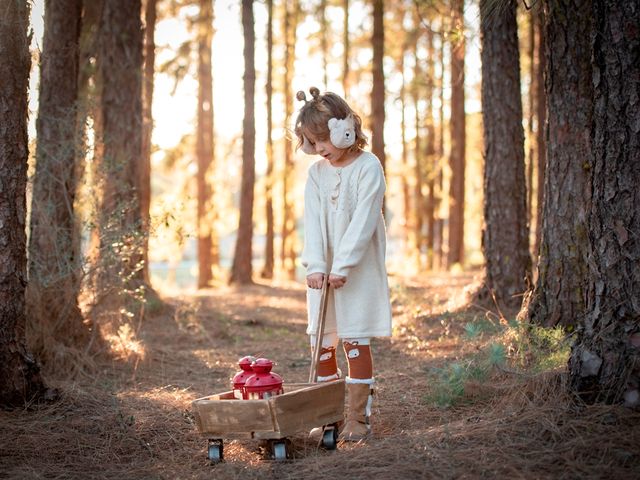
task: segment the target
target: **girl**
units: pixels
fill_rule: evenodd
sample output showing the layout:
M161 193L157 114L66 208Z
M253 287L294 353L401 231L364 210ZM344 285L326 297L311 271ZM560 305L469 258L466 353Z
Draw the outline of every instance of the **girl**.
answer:
M322 94L315 87L310 89L312 99L307 101L304 92L298 92L297 99L305 102L298 115L295 126L298 145L305 153L323 156L309 168L305 191L305 236L302 260L307 272L308 333L313 347L323 280L327 273L330 286L324 334L318 369L318 381L328 381L340 377L335 354L338 343L341 338L348 365L347 387L348 401L346 419L339 437L344 440L358 441L369 435L374 378L370 338L391 336L391 310L385 261L385 227L382 211L385 183L382 167L376 156L363 150L368 141L362 130L360 118L339 95L329 92Z

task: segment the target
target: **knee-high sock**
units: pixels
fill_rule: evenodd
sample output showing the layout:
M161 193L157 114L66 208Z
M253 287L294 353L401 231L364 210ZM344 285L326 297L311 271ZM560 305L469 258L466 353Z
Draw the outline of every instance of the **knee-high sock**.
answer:
M338 336L334 333L332 333L323 335L322 346L320 352L320 358L317 373L317 381L321 382L335 379L339 377L336 353L336 349L338 342ZM315 336L311 336L312 352L315 345Z
M373 365L370 347L368 339L351 339L343 341L343 345L349 368L349 379L373 379Z

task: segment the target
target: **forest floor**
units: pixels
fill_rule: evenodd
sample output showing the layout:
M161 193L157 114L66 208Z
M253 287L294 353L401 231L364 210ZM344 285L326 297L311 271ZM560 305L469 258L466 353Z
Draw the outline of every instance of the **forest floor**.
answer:
M97 360L93 374L72 380L48 380L62 392L59 402L0 413L0 478L23 479L57 478L72 479L199 479L336 478L347 474L349 479L479 478L637 478L640 474L640 414L620 407L583 405L566 395L564 369L517 370L510 362L492 361L488 377L460 375L488 348L496 356L516 357L522 346L505 325L509 319L466 304L465 293L476 281L471 273L431 275L412 279L391 277L394 318L394 337L376 340L373 346L377 384L372 437L365 442L340 444L335 452L322 449L302 431L292 438L295 459L283 463L263 459L257 440L225 441L225 462L211 466L206 457L207 440L198 433L190 403L197 398L229 389L229 381L237 369L237 358L250 354L276 360L275 370L288 382L306 382L310 365L303 286L294 282L244 287L223 287L184 296L163 298L169 306L111 341L119 356Z

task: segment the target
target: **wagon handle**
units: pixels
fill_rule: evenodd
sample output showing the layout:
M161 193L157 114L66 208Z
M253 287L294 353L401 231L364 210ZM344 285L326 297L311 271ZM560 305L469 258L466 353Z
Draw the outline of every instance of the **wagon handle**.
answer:
M326 312L328 300L329 287L328 280L329 275L325 274L323 280L320 304L317 326L315 346L313 353L309 378L309 383L316 383L317 379L317 372L324 333L325 325Z

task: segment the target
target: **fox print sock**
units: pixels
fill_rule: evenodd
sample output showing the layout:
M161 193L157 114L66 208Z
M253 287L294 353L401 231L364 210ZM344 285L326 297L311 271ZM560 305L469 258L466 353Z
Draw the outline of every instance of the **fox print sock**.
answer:
M373 368L371 351L368 342L364 345L362 341L356 340L344 341L343 345L349 368L349 377L352 379L371 379L373 375Z

